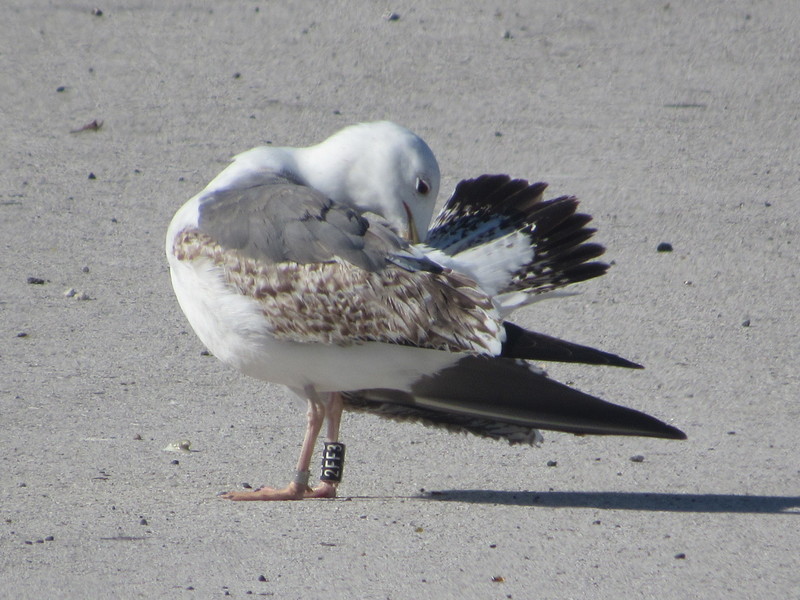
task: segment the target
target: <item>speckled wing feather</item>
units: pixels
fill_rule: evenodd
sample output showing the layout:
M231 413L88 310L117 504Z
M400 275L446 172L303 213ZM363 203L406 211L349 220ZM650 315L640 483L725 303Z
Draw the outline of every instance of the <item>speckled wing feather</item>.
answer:
M543 200L543 193L548 184L541 182L530 184L525 180L511 178L507 175L483 175L474 179L461 181L433 223L424 242L450 256L498 241L515 232L526 234L534 256L509 277L505 286L497 291L503 293L518 291L541 293L604 274L608 268L608 264L592 261L606 251L602 245L586 242L596 231L587 226L592 216L576 212L579 200L571 196L564 196L549 200Z
M258 302L274 336L279 340L344 345L374 341L459 352L498 353L503 330L490 299L468 277L442 269L381 224L371 222L350 209L340 206L310 188L277 178L274 182L246 189L214 192L200 202L199 227L185 230L176 237L174 252L179 261L210 260L233 290Z
M517 230L527 225L524 218L525 211L541 202L543 192L548 185L544 183L528 184L526 180L512 179L507 175L483 175L478 178L460 181L454 191L432 223L426 238L426 243L450 254L454 254Z

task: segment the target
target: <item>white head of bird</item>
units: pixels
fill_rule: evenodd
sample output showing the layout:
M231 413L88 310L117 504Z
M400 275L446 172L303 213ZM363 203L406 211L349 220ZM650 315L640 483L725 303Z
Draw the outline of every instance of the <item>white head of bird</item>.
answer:
M345 128L319 144L306 148L297 149L295 156L298 169L306 184L320 191L335 201L352 207L360 211L369 211L381 216L401 234L413 241L419 241L419 234L425 235L431 220L440 183L440 173L437 160L428 145L418 136L406 128L387 121L360 124Z

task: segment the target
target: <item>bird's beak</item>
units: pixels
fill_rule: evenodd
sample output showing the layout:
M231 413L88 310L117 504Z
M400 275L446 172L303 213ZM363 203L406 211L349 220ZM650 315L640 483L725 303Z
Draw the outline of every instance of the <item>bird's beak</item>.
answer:
M407 214L408 226L407 230L406 235L407 240L413 244L417 244L420 240L416 225L414 220L413 215L408 205L404 201L403 205Z

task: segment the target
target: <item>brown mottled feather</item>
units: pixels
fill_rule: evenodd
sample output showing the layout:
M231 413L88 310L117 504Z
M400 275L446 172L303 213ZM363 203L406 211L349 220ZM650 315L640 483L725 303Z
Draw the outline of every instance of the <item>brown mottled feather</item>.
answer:
M174 250L177 259L184 261L207 259L220 268L226 282L239 293L252 298L258 302L275 338L284 341L346 345L370 341L400 344L447 351L492 354L489 344L500 336L501 326L490 299L470 279L451 271L436 273L423 271L413 272L390 265L378 271L369 271L345 262L332 261L301 264L290 261L273 263L245 256L239 251L224 248L208 235L195 229L182 231L176 238Z

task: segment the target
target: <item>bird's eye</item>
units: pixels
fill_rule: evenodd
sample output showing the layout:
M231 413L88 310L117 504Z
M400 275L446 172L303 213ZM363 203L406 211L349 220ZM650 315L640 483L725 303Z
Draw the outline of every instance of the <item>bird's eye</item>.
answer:
M422 179L418 177L416 180L416 190L419 194L426 195L430 192L430 185Z

